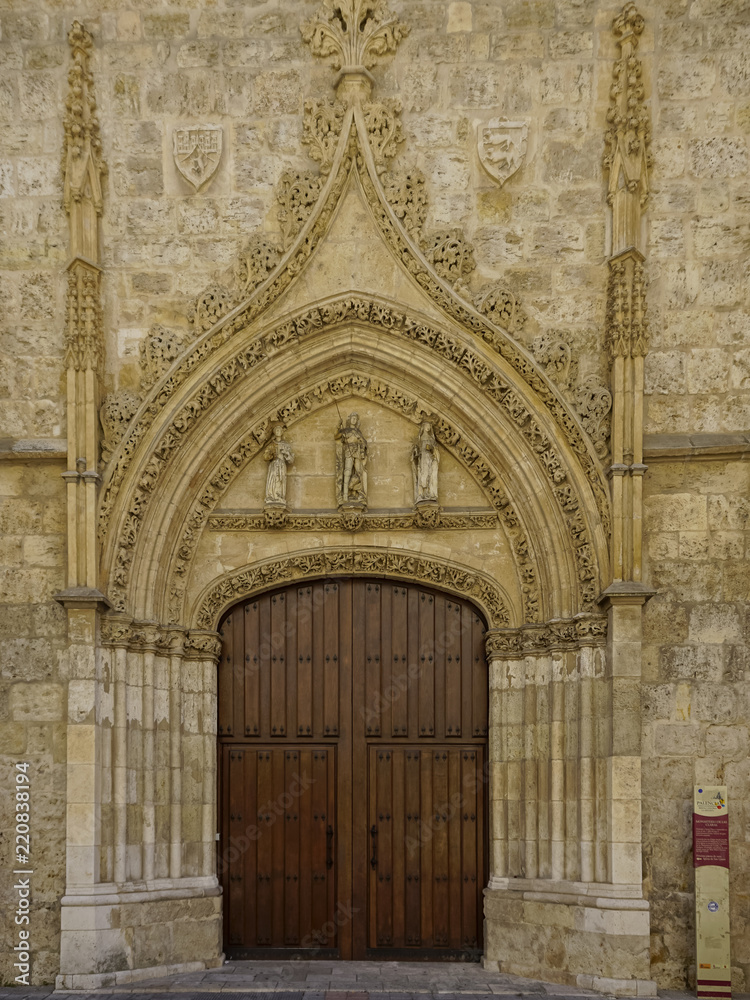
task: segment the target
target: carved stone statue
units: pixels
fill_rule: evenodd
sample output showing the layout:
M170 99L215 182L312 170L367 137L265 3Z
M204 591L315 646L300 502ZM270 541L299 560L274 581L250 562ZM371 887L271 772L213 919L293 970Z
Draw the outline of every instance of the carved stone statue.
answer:
M367 454L367 442L359 427L359 415L351 412L346 422L340 421L335 433L336 445L336 478L337 500L339 507L348 505L367 506L367 474L366 470Z
M415 505L426 502L438 503L438 479L439 453L432 425L428 420L421 423L418 440L413 446L411 458L413 472L414 494L414 501Z
M286 490L287 468L294 460L294 454L289 444L283 440L283 429L282 425L276 425L273 432L273 437L264 451L264 458L269 463L267 473L265 503L265 507L286 507Z

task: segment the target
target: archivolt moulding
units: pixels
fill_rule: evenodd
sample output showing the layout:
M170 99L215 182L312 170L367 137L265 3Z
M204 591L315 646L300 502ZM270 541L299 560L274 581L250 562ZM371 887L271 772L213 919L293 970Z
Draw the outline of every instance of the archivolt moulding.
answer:
M211 584L196 603L196 609L190 616L194 621L194 628L203 631L215 630L223 612L238 601L291 581L355 575L380 577L417 582L469 598L478 605L492 628L499 628L509 623L506 599L499 586L485 575L452 562L400 550L369 548L327 548L309 552L292 553L282 558L258 563L245 569L228 574Z
M279 353L315 335L350 323L393 333L435 353L442 362L469 376L476 388L495 406L501 406L525 439L550 486L570 534L583 606L589 605L598 595L594 566L596 561L580 495L554 445L505 375L478 352L465 346L458 334L450 334L375 298L340 297L298 314L255 336L202 383L196 383L190 398L184 402L159 440L151 447L151 456L142 471L121 529L111 582L113 600L121 608L129 574L129 565L144 512L163 473L201 417L217 400L244 379L259 377L258 367ZM439 438L466 465L488 491L494 506L501 510L510 505L496 470L491 472L485 460L443 419L435 426ZM247 456L255 453L265 437L269 422L275 418L285 424L319 404L321 393L327 390L337 399L346 388L336 381L286 401L233 450ZM362 374L353 376L349 390L416 413L419 406L415 400L404 403L403 392ZM536 620L538 603L533 575L523 565L519 566L524 585L527 621ZM233 476L234 457L215 472L209 482L221 491ZM105 519L116 499L115 476L101 510ZM518 555L525 556L529 545L519 543ZM194 516L188 530L194 535L198 525ZM176 621L175 600L169 617ZM515 526L519 518L509 509ZM189 547L189 538L179 548Z

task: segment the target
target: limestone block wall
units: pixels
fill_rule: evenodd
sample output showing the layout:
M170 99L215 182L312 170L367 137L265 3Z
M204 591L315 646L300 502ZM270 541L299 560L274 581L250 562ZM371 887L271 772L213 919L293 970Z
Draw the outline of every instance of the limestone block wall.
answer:
M59 964L60 913L58 904L65 887L66 717L68 667L66 618L63 609L51 596L63 586L65 514L60 475L64 464L50 459L43 461L0 461L0 830L0 866L5 874L0 881L0 946L3 956L0 979L13 980L11 950L18 941L14 920L18 899L10 873L15 869L15 764L30 763L32 815L31 828L34 873L32 885L33 922L39 949L35 956L37 982L52 982Z
M641 703L643 716L643 825L645 890L651 901L652 969L659 982L680 985L693 981L694 919L692 849L692 787L695 782L716 781L728 786L731 804L730 843L733 983L736 990L746 990L750 981L750 696L748 646L750 635L750 502L748 498L750 467L746 456L686 461L652 460L646 482L646 555L649 579L658 592L645 608Z

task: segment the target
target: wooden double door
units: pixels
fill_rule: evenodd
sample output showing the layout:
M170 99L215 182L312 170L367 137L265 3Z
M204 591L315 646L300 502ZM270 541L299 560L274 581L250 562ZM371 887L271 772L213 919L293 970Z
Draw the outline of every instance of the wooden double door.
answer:
M220 833L218 867L223 887L225 952L232 958L292 955L347 958L479 958L482 945L482 891L486 882L487 719L488 677L484 648L484 624L473 605L421 586L357 578L310 582L267 593L232 609L222 622L223 650L219 670Z

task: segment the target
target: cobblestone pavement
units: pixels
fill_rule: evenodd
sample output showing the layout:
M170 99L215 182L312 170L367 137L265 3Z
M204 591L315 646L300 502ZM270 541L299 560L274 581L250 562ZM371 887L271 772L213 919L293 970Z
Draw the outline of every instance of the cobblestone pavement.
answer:
M547 1000L602 997L598 993L573 986L565 986L488 971L477 964L449 963L291 961L282 963L271 961L236 961L216 969L143 980L87 991L60 991L54 997L101 996L113 1000L162 1000L167 993L170 1000L217 1000L217 994L231 994L231 1000L272 1000L306 1000L425 1000L436 997L445 1000L455 996L465 1000L483 1000L495 996L520 998L543 997ZM0 988L0 1000L43 1000L53 994L53 986L27 988ZM666 989L659 994L663 1000L692 1000L694 993ZM735 994L735 1000L750 1000L750 994Z

